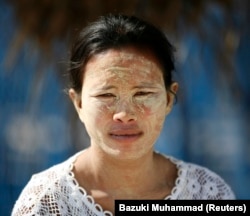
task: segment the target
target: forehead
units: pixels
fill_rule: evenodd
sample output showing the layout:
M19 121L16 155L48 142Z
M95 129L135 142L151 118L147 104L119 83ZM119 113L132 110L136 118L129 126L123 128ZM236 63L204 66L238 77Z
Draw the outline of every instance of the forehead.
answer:
M111 76L117 76L115 77L125 78L125 76L130 76L130 78L137 76L141 76L147 78L147 79L154 78L162 79L163 75L161 66L155 56L150 52L146 50L139 50L132 47L126 47L128 48L116 49L111 49L99 54L94 55L87 63L84 70L84 79L89 78L104 77L108 74Z

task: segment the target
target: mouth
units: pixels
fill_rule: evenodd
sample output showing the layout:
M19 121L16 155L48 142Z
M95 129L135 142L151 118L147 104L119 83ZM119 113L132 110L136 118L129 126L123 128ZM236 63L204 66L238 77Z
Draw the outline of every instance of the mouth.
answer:
M143 135L143 133L138 131L139 132L125 131L114 131L116 132L112 132L108 134L112 137L112 139L123 141L131 141L135 140L139 138Z

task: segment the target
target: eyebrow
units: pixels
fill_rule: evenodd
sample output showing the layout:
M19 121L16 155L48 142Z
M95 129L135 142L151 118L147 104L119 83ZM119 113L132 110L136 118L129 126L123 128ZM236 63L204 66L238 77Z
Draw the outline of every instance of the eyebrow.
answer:
M134 87L135 88L141 89L144 88L158 88L158 85L154 83L143 83L139 85Z
M113 85L106 85L108 86L103 86L97 89L100 90L108 90L116 88L118 88Z
M134 86L133 89L140 89L147 88L156 89L160 87L158 85L154 83L150 83L144 82L144 83ZM117 87L113 85L106 85L108 86L103 86L97 89L99 90L106 91L112 89L117 89Z

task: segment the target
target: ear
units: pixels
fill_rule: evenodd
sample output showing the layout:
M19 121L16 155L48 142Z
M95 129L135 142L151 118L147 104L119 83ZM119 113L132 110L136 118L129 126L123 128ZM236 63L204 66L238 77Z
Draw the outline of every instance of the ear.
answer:
M166 111L166 115L168 115L172 109L175 99L175 94L177 93L179 86L177 82L173 82L170 87L171 88L167 91L166 95L167 99Z
M80 111L82 107L81 95L75 91L75 90L71 88L70 90L69 88L69 96L73 103L76 110L79 116L80 112Z

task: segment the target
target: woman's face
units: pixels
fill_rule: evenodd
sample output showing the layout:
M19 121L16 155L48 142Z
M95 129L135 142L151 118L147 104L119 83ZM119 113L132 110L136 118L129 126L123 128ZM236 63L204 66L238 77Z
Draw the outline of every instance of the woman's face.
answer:
M130 47L117 50L111 49L103 53L95 55L89 60L84 69L83 85L81 95L77 95L74 90L70 90L70 95L75 105L81 120L84 123L91 140L91 147L97 150L115 157L131 159L140 157L153 150L153 146L159 135L163 126L165 117L170 111L172 107L174 96L166 90L160 65L154 56L146 50L140 50ZM178 86L175 82L171 87L174 92Z

